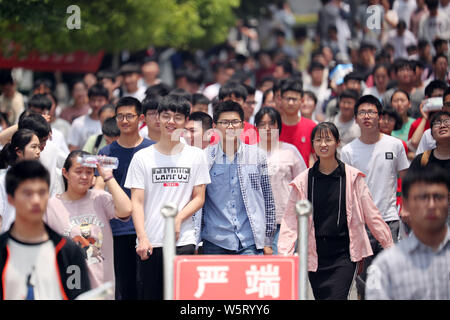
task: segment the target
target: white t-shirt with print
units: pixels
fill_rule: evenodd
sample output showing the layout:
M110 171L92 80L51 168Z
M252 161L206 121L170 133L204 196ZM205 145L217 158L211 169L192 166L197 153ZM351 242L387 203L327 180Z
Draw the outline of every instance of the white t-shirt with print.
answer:
M345 163L358 169L366 175L365 180L368 186L377 207L381 213L384 221L394 221L399 219L396 203L397 179L398 172L408 168L409 164L404 147L400 139L382 134L382 138L377 142L373 144L364 144L359 138L344 146L341 152L341 160Z
M182 210L191 199L193 188L198 185L207 184L211 182L205 154L201 149L185 145L180 153L173 155L167 155L160 153L153 145L139 151L134 155L129 167L125 183L125 187L131 189L133 188L145 190L144 208L144 225L146 232L148 238L153 247L162 247L164 240L164 232L165 220L161 213L161 209L167 202L172 202L178 205L178 211ZM179 238L177 242L177 246L181 246L191 244L196 244L194 224L194 220L191 216L182 223Z
M4 281L4 299L9 300L61 300L62 298L58 276L58 271L54 262L56 259L55 248L53 244L50 240L37 244L26 244L10 238L8 244L10 254L8 263L4 271L5 278Z

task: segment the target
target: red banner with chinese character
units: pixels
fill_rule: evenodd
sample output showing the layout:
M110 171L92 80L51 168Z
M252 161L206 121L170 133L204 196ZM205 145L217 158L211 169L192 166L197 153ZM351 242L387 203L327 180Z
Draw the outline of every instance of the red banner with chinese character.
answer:
M298 257L272 256L250 256L218 255L206 255L202 256L176 256L174 263L174 300L293 300L298 299Z
M20 67L36 71L53 72L51 71L74 72L84 73L89 72L96 72L99 68L104 55L103 51L96 53L90 53L82 51L77 51L66 54L59 54L55 53L49 54L44 54L36 52L32 52L23 57L18 56L17 52L11 56L5 57L0 53L0 69L7 69Z

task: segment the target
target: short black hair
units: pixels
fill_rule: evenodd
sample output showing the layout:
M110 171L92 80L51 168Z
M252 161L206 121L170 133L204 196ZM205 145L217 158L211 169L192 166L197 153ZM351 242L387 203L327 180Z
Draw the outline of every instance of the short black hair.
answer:
M40 140L47 137L51 133L51 128L49 124L41 114L34 112L25 113L24 110L23 117L19 118L18 129L29 129L35 132Z
M168 94L172 95L176 95L184 97L187 100L191 103L192 103L192 94L185 90L186 89L179 88L177 88L173 90Z
M200 104L204 104L208 105L210 102L210 100L204 95L200 93L194 93L192 96L192 103L193 105Z
M170 94L162 98L158 105L158 114L160 114L165 111L171 111L175 113L179 113L184 115L186 119L189 116L190 112L190 103L184 96L176 94Z
M281 89L281 95L288 91L294 91L300 93L302 96L303 92L303 87L301 81L297 81L293 79L289 78L282 84Z
M115 80L117 73L112 70L100 70L96 75L99 81L101 81L103 79L109 79L113 81L115 81Z
M437 89L447 90L448 86L447 85L444 81L440 80L433 80L426 86L424 92L425 96L429 98L432 97L433 92Z
M447 189L450 190L450 180L448 172L442 168L436 165L431 165L425 169L409 169L402 180L402 195L404 199L408 199L410 191L413 185L417 183L436 184L442 184L446 185Z
M448 41L444 39L438 38L437 38L433 41L433 45L436 50L441 46L447 43Z
M353 72L355 71L348 73L344 78L344 83L348 82L349 80L362 81L363 81L363 77L357 72Z
M102 113L106 111L107 110L112 110L115 114L115 107L111 104L106 104L100 108L98 112L98 116L100 117Z
M135 63L126 63L128 64L124 64L120 69L120 74L122 75L126 75L134 73L140 74L141 72L141 67L139 64Z
M244 84L242 85L246 88L248 95L255 95L256 89L257 88L253 88L255 87L248 85Z
M110 137L116 137L120 136L120 131L117 125L117 122L115 117L110 117L105 120L102 126L102 131L103 135Z
M412 62L412 61L402 58L398 58L400 59L396 59L393 64L396 75L399 71L400 70L406 68L411 70L415 72L415 67Z
M7 194L14 197L15 192L20 185L22 183L27 180L35 179L39 179L44 180L48 187L50 186L50 175L48 171L39 161L35 160L22 160L12 165L6 174L5 180L6 190Z
M257 127L266 113L270 118L271 120L276 122L278 126L279 134L280 135L281 135L282 127L282 123L281 116L279 112L279 111L272 107L261 107L261 109L256 113L254 122Z
M137 115L140 115L142 112L142 106L141 102L137 99L133 97L129 96L125 96L125 97L120 98L116 105L115 110L116 115L117 113L117 112L120 107L129 106L134 106Z
M445 97L448 95L450 95L450 87L447 87L445 90L444 94L443 95L443 99L445 102Z
M380 114L383 108L383 107L379 99L372 95L365 95L361 97L360 97L358 101L356 103L354 109L354 114L356 117L358 110L359 106L366 103L374 105L377 109L378 113L378 115Z
M244 121L244 112L240 104L231 100L226 100L228 101L222 101L218 103L215 107L213 115L213 121L216 125L221 114L225 112L236 112L238 113L241 120L242 121Z
M438 8L439 4L439 0L425 0L426 5L428 8L428 10L432 10Z
M88 97L91 98L96 96L100 96L105 98L105 99L109 100L109 92L102 84L98 83L94 85L88 90Z
M237 82L232 81L228 81L222 86L221 87L218 94L219 100L222 100L233 95L237 98L241 98L245 101L247 97L248 93L245 87L241 84Z
M385 106L380 113L380 117L384 115L386 115L390 117L395 119L395 123L393 131L394 130L399 130L401 129L403 125L403 121L400 115L397 110L396 110L390 106Z
M308 72L310 73L315 69L324 70L325 68L325 66L321 63L317 61L312 61L309 66L308 68Z
M432 64L435 64L439 58L444 58L448 63L448 59L447 56L441 53L442 54L437 54L437 55L433 57L432 62Z
M153 98L157 96L163 97L164 96L168 95L169 93L172 89L170 86L164 83L158 83L160 84L153 85L147 88L145 92L146 97L144 98Z
M339 96L339 101L343 99L344 98L350 98L354 100L355 102L358 101L359 95L355 90L347 89L348 90L344 90Z
M35 108L43 110L50 110L52 106L52 101L48 98L47 94L36 94L32 96L28 102L28 108L34 107Z
M446 116L450 117L450 113L446 111L439 111L435 113L431 116L430 123L430 127L432 128L435 122L441 119L443 117L441 116Z
M284 72L290 74L292 74L294 69L292 63L286 58L279 60L276 64L277 66L281 66L282 67Z
M203 130L205 131L212 128L213 124L213 120L211 116L209 114L202 112L194 112L189 115L189 120L196 121L201 121Z
M189 69L186 75L186 78L189 83L194 83L200 85L203 83L204 75L202 70L198 68L193 68L195 69Z
M303 92L303 96L307 95L308 96L313 99L314 103L314 105L317 105L317 101L318 101L317 97L313 91L307 90Z
M147 98L143 100L142 105L142 112L145 116L147 113L147 111L152 110L156 110L158 109L158 105L161 99L163 99L159 96L157 96L153 98Z

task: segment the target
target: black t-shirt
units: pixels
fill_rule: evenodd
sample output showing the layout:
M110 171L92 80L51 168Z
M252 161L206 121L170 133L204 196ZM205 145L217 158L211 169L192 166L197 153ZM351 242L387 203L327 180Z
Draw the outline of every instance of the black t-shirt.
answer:
M339 165L333 172L328 175L323 174L319 170L319 161L317 161L309 172L308 179L308 200L312 202L313 206L313 218L316 238L325 237L329 237L345 239L349 238L347 222L345 192L346 189L345 168L344 162L338 161Z
M448 172L450 172L450 159L444 160L440 160L435 157L434 154L435 149L433 149L431 153L427 163L425 167L426 167L431 166L437 166L442 168ZM424 153L417 155L413 160L409 168L409 170L420 170L423 168L425 168L421 165L421 161L423 154Z

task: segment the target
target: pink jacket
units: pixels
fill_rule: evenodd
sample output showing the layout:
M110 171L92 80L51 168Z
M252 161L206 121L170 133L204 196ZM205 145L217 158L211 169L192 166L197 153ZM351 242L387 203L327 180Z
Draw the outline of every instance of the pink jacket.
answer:
M389 226L383 220L380 213L374 203L370 192L364 180L364 174L358 170L346 164L345 166L346 180L346 201L347 223L349 232L350 244L350 253L351 261L356 262L360 261L364 258L373 255L371 247L365 227L365 223L374 236L381 244L383 248L387 248L393 245L393 241ZM281 226L278 244L278 253L292 255L294 251L295 242L297 239L298 230L297 215L295 211L295 206L296 202L303 199L307 199L308 181L308 169L299 174L290 184L293 188L290 195ZM317 272L318 264L318 260L316 248L315 233L314 225L312 216L310 216L308 226L309 231L308 240L308 271Z

